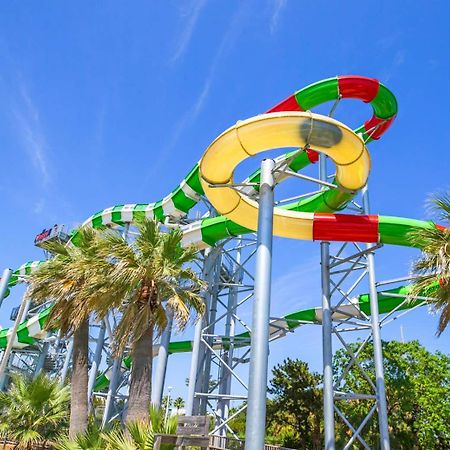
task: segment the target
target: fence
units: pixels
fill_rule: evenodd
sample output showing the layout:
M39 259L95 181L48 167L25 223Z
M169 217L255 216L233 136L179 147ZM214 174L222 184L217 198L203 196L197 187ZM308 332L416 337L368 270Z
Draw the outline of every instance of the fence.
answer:
M245 441L232 438L213 435L214 436L210 436L210 446L211 450L244 450L245 446ZM265 444L264 450L293 450L277 445L269 444Z

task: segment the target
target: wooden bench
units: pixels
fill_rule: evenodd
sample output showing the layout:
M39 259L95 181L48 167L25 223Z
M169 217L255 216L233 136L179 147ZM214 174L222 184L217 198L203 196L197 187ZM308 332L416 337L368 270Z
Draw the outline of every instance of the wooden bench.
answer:
M209 416L179 416L176 433L175 435L163 434L155 434L154 446L154 450L160 450L161 445L166 444L176 445L175 446L177 450L181 450L186 447L191 446L201 447L202 450L206 450L209 449L209 438L208 434L209 428Z

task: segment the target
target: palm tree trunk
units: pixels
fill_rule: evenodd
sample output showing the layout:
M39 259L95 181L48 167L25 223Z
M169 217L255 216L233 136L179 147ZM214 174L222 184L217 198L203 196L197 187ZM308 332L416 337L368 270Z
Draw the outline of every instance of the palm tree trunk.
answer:
M145 420L149 420L149 412L151 393L151 379L152 369L153 347L153 326L150 326L140 339L136 341L133 353L133 361L131 370L129 395L128 404L128 411L126 421L131 422Z
M71 387L71 401L70 416L69 437L74 438L77 434L86 432L88 421L88 401L87 397L88 385L88 352L89 330L89 321L85 320L81 325L73 334L73 347L72 364Z

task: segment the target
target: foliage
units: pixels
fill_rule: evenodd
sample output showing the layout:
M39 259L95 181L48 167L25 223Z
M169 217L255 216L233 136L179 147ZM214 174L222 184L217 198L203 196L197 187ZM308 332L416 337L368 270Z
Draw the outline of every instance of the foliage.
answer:
M289 447L300 449L321 449L321 434L322 398L320 387L321 377L318 373L309 371L308 364L299 360L287 359L281 364L274 367L272 371L273 377L270 383L269 393L274 397L267 403L267 421L269 433L274 437L275 441Z
M106 444L105 450L153 450L154 438L154 431L151 424L147 422L130 422L126 424L126 430L116 429L104 434L104 437Z
M430 353L416 341L405 343L392 341L383 343L383 351L391 447L399 450L410 449L444 450L450 447L450 431L448 427L450 420L450 358L442 353ZM349 418L351 423L360 423L370 407L367 401L353 401L351 402L342 402L338 405L342 412ZM370 392L371 390L361 371L352 370L346 376L346 389L355 392ZM361 365L374 379L373 346L368 344L360 354ZM364 430L363 435L371 447L378 448L378 427L376 416ZM334 365L337 369L335 374L336 378L341 374L349 360L349 355L340 349L335 356ZM345 429L336 437L342 439ZM352 344L353 350L356 351L357 344Z
M66 335L78 329L86 320L92 310L88 308L88 297L92 292L88 287L92 284L97 285L104 281L103 265L99 263L98 252L98 233L91 229L80 229L77 233L77 246L63 244L55 242L46 245L46 249L55 255L40 266L28 276L29 287L27 293L34 302L43 303L51 299L54 303L46 327L48 329L60 329L62 334Z
M181 397L179 397L175 399L173 403L174 408L176 408L177 413L178 413L180 409L184 408L185 404L185 402L183 398Z
M67 387L63 388L59 386L58 381L49 379L46 375L40 374L34 379L21 375L15 374L12 378L11 386L7 392L0 392L0 414L2 418L0 425L0 435L20 442L18 448L23 449L31 448L31 445L40 442L52 442L66 429L68 422L69 392Z
M104 435L101 430L99 426L94 422L89 424L88 428L85 433L78 434L75 438L71 439L66 436L60 438L56 446L56 450L104 450L106 445Z
M412 244L421 248L423 252L420 258L414 262L412 270L413 274L419 276L418 280L414 284L411 293L411 297L419 295L431 297L434 299L432 303L434 310L440 313L438 328L438 335L442 333L447 326L450 320L450 232L449 228L432 226L425 228L421 228L410 233L409 238ZM439 219L444 221L450 227L450 191L448 193L432 197L428 203L428 207L433 214Z
M88 300L93 291L89 286L104 283L104 265L98 257L98 235L93 229L81 229L76 234L77 246L58 243L51 243L47 245L47 250L54 254L53 258L47 261L29 276L28 296L39 304L50 300L54 302L49 318L46 324L47 329L59 328L63 336L73 333L72 371L71 380L71 401L70 428L69 433L73 436L86 430L88 423L87 387L88 379L88 353L89 327L88 322L91 311Z
M128 422L123 430L118 426L114 426L111 430L105 431L101 431L99 427L92 423L86 433L78 435L75 439L65 438L61 439L57 446L57 450L153 450L154 436L156 433L169 434L175 434L177 425L177 417L170 417L166 425L164 422L164 410L151 407L150 412L150 422ZM172 450L174 446L166 445L162 445L161 450Z
M116 309L122 314L114 334L115 355L122 354L126 347L130 346L133 361L130 378L127 421L134 422L148 419L148 407L150 402L153 332L161 333L167 325L166 309L170 310L176 327L181 330L185 328L193 311L198 315L204 312L204 303L198 292L203 283L198 276L188 265L197 259L197 249L192 247L185 248L181 246L183 236L181 230L171 230L166 233L161 232L158 222L145 219L136 223L138 233L135 239L130 242L122 235L112 230L107 230L100 234L98 256L104 265L106 274L98 284L89 287L89 308L95 310L99 319L105 318L111 309Z
M145 220L137 222L138 236L131 244L123 235L108 229L100 235L100 246L99 255L111 263L108 268L105 282L91 288L95 291L89 301L99 317L104 318L112 308L116 308L123 313L115 333L116 355L120 354L130 342L132 347L145 333L151 323L160 333L167 325L167 319L163 301L173 313L175 326L181 330L188 324L191 311L202 314L204 310L203 300L198 294L198 288L204 284L195 272L185 265L197 260L197 249L193 247L184 248L181 246L182 234L181 230L172 230L166 233L160 231L158 222L149 220Z
M155 433L168 434L175 434L177 426L177 416L169 416L167 422L165 422L165 408L155 408L152 404L150 407L150 422L152 429Z

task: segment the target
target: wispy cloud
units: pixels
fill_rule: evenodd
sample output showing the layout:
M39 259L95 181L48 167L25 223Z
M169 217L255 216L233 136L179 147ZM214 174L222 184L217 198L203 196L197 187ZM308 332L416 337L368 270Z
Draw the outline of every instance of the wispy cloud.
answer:
M287 0L273 0L272 5L272 9L270 19L270 33L273 35L277 30L281 16L283 10L287 4Z
M272 315L282 315L304 308L319 306L320 302L320 291L318 287L320 284L320 267L317 263L317 258L311 258L300 264L294 266L288 271L274 279L272 285Z
M242 2L242 5L234 15L232 20L218 47L213 59L211 63L201 90L191 107L182 115L176 123L171 134L171 139L162 149L158 159L153 166L152 170L147 176L143 182L144 186L153 175L158 172L178 142L185 130L192 126L197 119L207 101L210 94L214 79L217 71L223 58L232 48L236 40L242 32L247 12L247 4Z
M400 67L405 63L406 59L406 54L404 50L402 49L398 49L393 57L391 65L386 69L384 71L381 78L384 82L388 82L397 72L399 68Z
M189 11L183 13L182 15L186 17L185 22L184 28L179 37L174 54L173 55L170 60L170 63L173 64L177 62L182 56L186 50L191 40L198 20L201 12L204 7L206 3L206 0L195 0L190 3Z
M13 110L13 114L17 128L25 150L36 171L36 175L40 179L43 186L47 186L52 181L49 166L47 152L47 143L43 131L38 110L29 93L26 85L22 82L19 87L19 92L18 101Z

